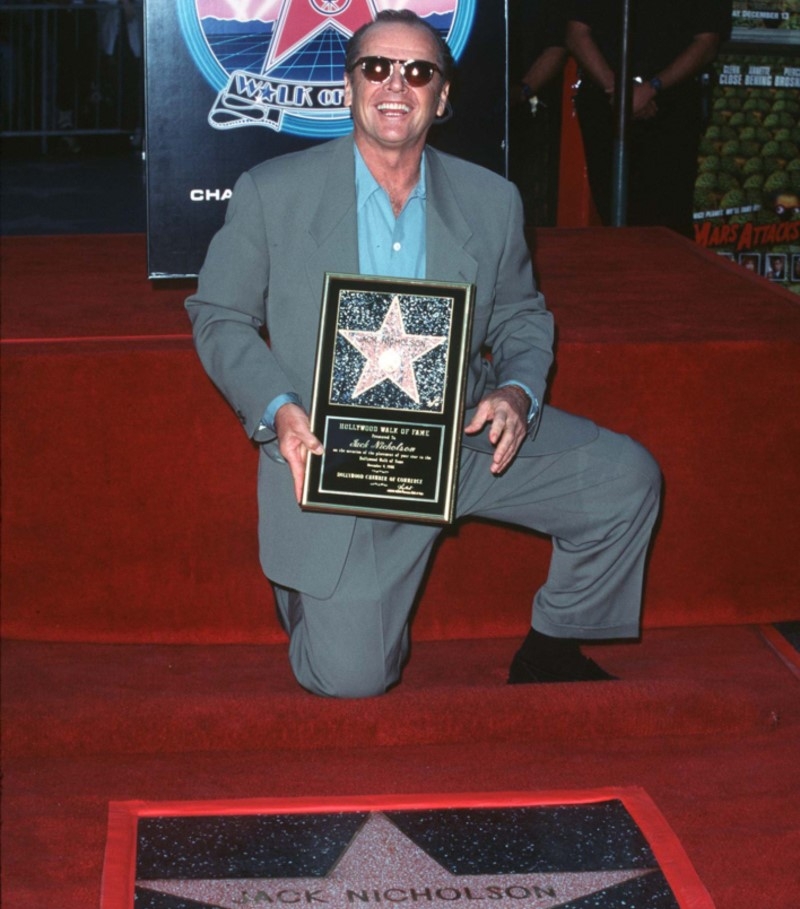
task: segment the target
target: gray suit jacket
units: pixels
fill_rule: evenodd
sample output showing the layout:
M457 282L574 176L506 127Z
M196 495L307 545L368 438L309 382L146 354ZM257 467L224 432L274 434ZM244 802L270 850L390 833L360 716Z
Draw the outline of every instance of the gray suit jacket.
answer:
M234 409L249 436L262 443L259 478L261 560L265 572L274 582L323 598L333 591L348 551L355 519L349 516L303 513L295 502L289 468L279 460L274 434L258 435L258 426L267 405L279 394L294 390L308 408L311 397L319 316L325 272L359 273L353 143L350 136L263 163L238 179L223 226L211 242L195 294L186 301L198 352L207 372ZM468 413L497 384L512 379L526 384L542 402L552 358L553 321L534 285L518 193L512 185L488 170L427 148L427 279L476 284L475 309L466 396ZM519 453L523 457L563 450L592 439L597 431L594 424L544 406L539 422ZM477 437L464 437L464 446L491 451L486 430ZM420 535L436 533L436 529L420 524ZM491 361L481 354L485 345L492 349Z

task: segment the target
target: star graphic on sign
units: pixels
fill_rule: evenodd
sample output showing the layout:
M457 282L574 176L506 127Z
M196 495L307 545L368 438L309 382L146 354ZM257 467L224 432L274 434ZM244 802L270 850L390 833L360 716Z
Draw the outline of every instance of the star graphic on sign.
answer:
M398 297L394 296L383 322L378 330L371 332L340 329L339 333L367 359L353 394L354 399L386 379L396 385L416 403L421 402L413 366L415 361L447 340L447 336L407 334L405 327Z
M337 28L347 39L362 25L375 19L373 0L284 0L276 20L275 30L267 60L267 70L298 49L330 25Z
M201 902L216 909L240 909L244 905L260 905L294 902L308 907L316 905L336 909L388 901L430 905L446 902L496 899L506 897L511 902L529 906L533 900L537 909L551 909L650 873L655 869L632 869L604 871L504 874L452 874L404 834L381 812L370 815L344 852L326 875L321 877L215 879L193 880L137 880L138 888Z

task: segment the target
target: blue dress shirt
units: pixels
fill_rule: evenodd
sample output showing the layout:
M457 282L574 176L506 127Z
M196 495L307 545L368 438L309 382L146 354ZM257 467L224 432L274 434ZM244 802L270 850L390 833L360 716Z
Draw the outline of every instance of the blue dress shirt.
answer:
M412 191L399 215L395 216L388 195L369 170L358 149L355 145L355 182L358 230L359 268L361 274L405 278L424 279L426 274L426 155L422 155L419 181ZM279 408L287 403L303 404L297 394L290 392L278 396L271 401L264 414L258 429L274 431L274 420ZM538 412L538 403L530 389L522 383L511 381L501 385L517 385L524 390L532 402L528 416L529 424Z

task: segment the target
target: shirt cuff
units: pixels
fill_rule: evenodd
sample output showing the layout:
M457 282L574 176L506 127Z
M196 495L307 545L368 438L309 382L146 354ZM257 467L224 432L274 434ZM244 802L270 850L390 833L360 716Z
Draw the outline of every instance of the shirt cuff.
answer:
M515 386L521 388L527 395L531 402L527 417L527 424L529 430L531 428L539 414L540 406L538 399L527 385L521 382L514 380L510 380L500 384L498 388L510 386Z
M297 394L291 392L278 395L272 400L266 409L257 428L258 433L267 430L275 432L275 426L274 422L278 411L283 405L290 403L302 406L301 399Z

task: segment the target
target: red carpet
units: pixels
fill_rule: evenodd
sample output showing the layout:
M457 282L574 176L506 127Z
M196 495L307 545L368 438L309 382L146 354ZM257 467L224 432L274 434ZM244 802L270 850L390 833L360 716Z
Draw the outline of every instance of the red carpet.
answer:
M100 909L161 909L185 899L198 909L238 909L241 905L285 903L327 904L336 907L387 902L440 903L490 900L550 907L590 905L613 909L634 905L678 909L713 909L713 904L673 832L646 793L638 789L607 789L589 792L559 793L502 793L364 797L344 799L291 799L165 803L114 803L111 807Z
M775 626L762 626L761 631L765 639L775 651L783 660L792 672L800 678L800 653Z
M327 701L299 690L289 670L286 645L256 646L95 645L8 641L3 643L5 719L2 741L6 757L74 758L103 752L147 754L261 749L292 752L411 745L465 745L475 741L560 743L566 747L579 738L644 737L758 733L800 719L800 703L793 703L794 679L754 628L733 626L713 629L671 629L648 632L640 644L594 645L592 655L625 683L584 686L506 687L506 671L518 640L500 639L417 643L401 684L382 698L359 701Z
M181 303L188 287L153 287L145 278L143 236L4 239L2 264L3 852L4 906L98 907L109 802L351 797L371 794L562 791L636 787L646 791L666 818L718 909L796 909L800 844L800 679L762 625L797 618L800 562L796 557L800 310L797 299L666 232L591 229L539 232L536 265L560 328L553 401L640 437L660 460L666 477L665 505L650 568L642 643L598 646L591 654L625 681L584 686L506 687L508 661L529 622L529 592L547 568L546 541L502 528L468 524L444 540L418 608L411 662L400 687L376 701L333 703L312 698L293 682L255 552L254 453L195 360ZM493 553L502 595L480 567L487 547Z
M502 680L516 640L434 642L417 644L402 685L380 700L329 703L300 691L291 679L284 646L85 645L6 641L3 652L4 884L13 906L46 905L57 897L60 909L82 909L98 905L109 802L351 796L434 792L571 790L613 786L644 788L667 819L719 909L741 909L741 905L768 905L773 909L795 909L798 882L793 858L800 848L796 795L800 785L800 683L753 627L651 630L637 645L603 645L591 653L625 681L584 686L505 687Z
M112 642L277 642L283 640L258 566L255 535L255 453L242 436L238 423L206 378L192 350L182 303L188 288L154 286L145 279L143 236L15 238L3 242L3 565L3 634L28 639ZM662 230L608 232L592 229L539 232L536 264L560 328L553 402L642 439L661 463L667 482L662 516L649 574L645 620L646 627L778 621L795 617L800 577L794 534L800 489L798 432L790 415L800 409L800 307L795 297ZM529 621L530 591L546 571L550 547L534 536L469 523L442 541L415 625L415 638L515 636ZM486 610L496 590L481 567L484 544L494 552L505 592L502 609ZM179 606L189 585L193 609Z

